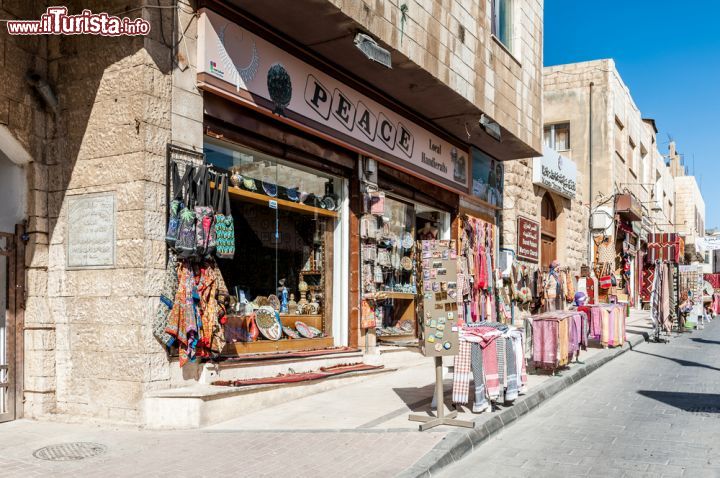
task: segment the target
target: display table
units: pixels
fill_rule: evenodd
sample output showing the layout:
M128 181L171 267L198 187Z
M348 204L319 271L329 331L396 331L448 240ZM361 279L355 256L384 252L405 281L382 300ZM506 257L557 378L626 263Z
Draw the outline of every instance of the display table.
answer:
M579 350L587 348L588 315L582 311L552 311L529 317L532 331L532 360L535 367L554 371L559 368L567 366L575 355L579 356Z
M589 320L589 324L590 338L600 342L603 347L609 347L622 346L626 340L626 328L627 308L625 304L592 304L579 307L578 310L586 313Z

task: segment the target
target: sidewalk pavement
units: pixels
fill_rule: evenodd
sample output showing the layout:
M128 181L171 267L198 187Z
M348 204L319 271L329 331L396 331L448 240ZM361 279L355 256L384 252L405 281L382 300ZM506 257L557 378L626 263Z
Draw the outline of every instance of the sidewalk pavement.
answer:
M408 421L409 413L429 413L434 379L433 362L376 376L371 379L268 408L259 403L257 412L200 430L180 431L150 431L20 420L0 425L0 475L5 476L30 476L50 473L54 476L78 476L101 473L105 476L174 476L188 472L201 476L215 476L229 472L251 477L292 475L313 477L332 476L417 476L428 475L455 461L505 426L613 358L642 341L651 330L647 313L633 313L628 321L628 344L622 348L610 349L592 348L581 355L584 365L575 364L558 375L529 375L528 393L509 406L493 412L477 415L464 411L458 418L476 421L475 429L461 429L443 426L419 433L417 423ZM104 455L73 462L52 462L33 458L32 451L48 445L75 441L100 443L108 447ZM446 400L450 398L451 380L445 380Z

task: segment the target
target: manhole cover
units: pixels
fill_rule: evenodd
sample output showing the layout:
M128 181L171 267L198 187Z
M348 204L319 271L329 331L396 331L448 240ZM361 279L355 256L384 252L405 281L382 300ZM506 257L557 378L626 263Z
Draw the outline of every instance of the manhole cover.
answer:
M76 442L74 443L65 443L48 446L37 450L33 452L33 456L39 459L51 461L70 461L79 460L103 454L106 450L105 446L101 444L88 442Z

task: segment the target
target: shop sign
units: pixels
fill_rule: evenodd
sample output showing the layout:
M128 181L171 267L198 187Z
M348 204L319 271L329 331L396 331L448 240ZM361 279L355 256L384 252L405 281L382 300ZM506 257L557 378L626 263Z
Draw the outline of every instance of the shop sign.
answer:
M541 186L569 199L573 199L576 193L577 177L577 165L570 159L561 155L549 147L544 145L542 157L537 157L533 159L533 184Z
M616 196L615 203L615 210L624 220L631 221L642 221L642 206L635 196L628 194L621 194Z
M97 194L68 197L67 228L67 268L95 268L112 267L115 263L115 198L114 193Z
M471 152L472 162L472 195L494 206L502 207L503 199L504 169L502 163L487 155L477 149L472 148Z
M435 180L442 184L463 192L468 192L468 152L452 144L374 101L245 29L208 10L203 10L198 29L198 80L202 88L219 90L223 94L257 109L276 114L287 122L310 129L323 136L339 140L365 153Z
M706 236L702 237L696 237L696 246L701 249L708 251L720 250L720 236Z
M522 217L518 217L517 222L517 257L521 259L537 263L539 260L539 250L540 226L538 222Z

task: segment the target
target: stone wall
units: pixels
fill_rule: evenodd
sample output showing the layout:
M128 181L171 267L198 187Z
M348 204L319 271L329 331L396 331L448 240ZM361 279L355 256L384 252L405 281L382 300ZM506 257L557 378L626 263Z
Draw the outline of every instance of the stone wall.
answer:
M542 0L514 0L512 10L514 27L510 52L491 33L490 0L413 0L402 3L408 6L405 25L401 25L402 16L397 0L354 1L330 0L342 12L361 24L381 40L439 79L478 107L517 137L537 150L541 150L542 37L543 5Z
M501 246L517 251L517 218L520 216L541 222L541 201L547 190L532 183L532 159L505 161L504 190L504 206L501 216ZM578 176L578 193L573 201L551 193L557 214L557 255L560 262L575 272L579 272L580 266L587 263L588 232L588 208L584 206L582 193L583 189L582 177ZM540 257L541 266L547 266L547 261Z
M0 92L0 119L31 152L34 160L28 172L28 205L27 302L25 314L25 413L29 418L57 414L139 424L143 392L169 380L166 355L152 336L150 329L165 265L166 143L171 140L171 129L173 10L144 8L141 0L112 1L81 1L66 3L72 14L87 8L95 12L109 12L132 17L142 16L152 23L152 33L145 37L101 37L97 36L9 37L0 32L1 82L9 87ZM98 192L116 193L116 267L102 270L68 270L66 263L67 197ZM50 115L23 78L30 69L46 79L59 101L59 114ZM45 11L35 2L3 2L2 17L33 19Z

